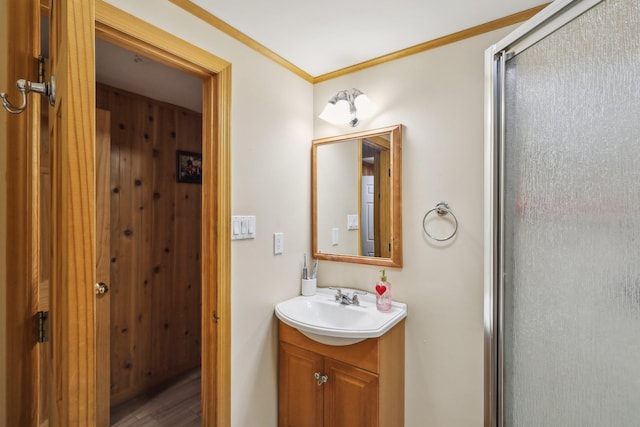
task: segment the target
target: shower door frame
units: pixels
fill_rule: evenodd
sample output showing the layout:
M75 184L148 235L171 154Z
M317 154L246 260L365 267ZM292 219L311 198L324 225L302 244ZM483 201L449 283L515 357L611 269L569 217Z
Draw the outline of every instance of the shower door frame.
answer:
M503 271L504 261L504 194L505 98L505 63L593 7L606 0L556 0L528 21L506 37L485 51L485 157L484 262L484 427L504 427L504 379L503 375L504 289Z

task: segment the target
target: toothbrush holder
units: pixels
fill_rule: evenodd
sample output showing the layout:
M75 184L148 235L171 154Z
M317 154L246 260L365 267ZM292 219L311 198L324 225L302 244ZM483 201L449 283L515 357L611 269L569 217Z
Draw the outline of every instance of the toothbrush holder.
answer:
M312 296L316 294L317 285L317 281L316 277L311 279L301 279L301 294L304 296Z

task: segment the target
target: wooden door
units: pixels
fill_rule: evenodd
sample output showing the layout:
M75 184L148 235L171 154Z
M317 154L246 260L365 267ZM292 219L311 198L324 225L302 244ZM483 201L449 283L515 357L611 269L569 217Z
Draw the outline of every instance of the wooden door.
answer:
M94 0L51 0L49 9L51 74L56 80L56 102L49 115L51 158L52 211L51 220L52 244L52 266L50 288L51 392L49 396L49 422L51 426L92 426L96 424L96 398L95 281L96 277L95 190L95 67Z
M111 147L110 124L110 111L96 109L96 261L96 283L107 287L96 288L96 316L95 320L96 336L96 423L97 427L108 427L110 423L110 297L109 289L111 285L110 274L111 261L110 250L110 167Z
M329 379L326 384L324 409L326 425L333 427L378 427L378 414L380 410L378 404L378 375L373 373L326 357L324 369Z
M38 95L30 94L27 111L8 120L8 140L16 142L7 146L8 172L7 240L12 245L9 250L11 259L7 266L8 298L7 365L9 373L7 392L7 426L35 426L41 422L52 426L91 425L95 424L95 392L94 305L93 284L95 272L94 236L93 112L94 105L93 34L93 1L79 0L65 2L58 0L53 3L52 52L55 59L52 74L58 78L56 107L48 113L51 118L50 163L47 179L42 178L46 171L40 170L40 109ZM13 81L22 78L38 82L36 58L40 53L40 2L36 0L9 0L9 78ZM40 240L41 209L47 198L40 199L40 185L49 179L51 183L50 245ZM37 311L50 309L49 344L36 345L34 321ZM40 271L40 254L50 259L50 289L48 301L45 294L47 274ZM18 99L15 90L9 90L11 97Z
M323 357L310 351L284 343L280 343L279 360L279 427L320 427L324 426L323 409L323 398L324 384L319 385L314 376L317 372L323 375Z

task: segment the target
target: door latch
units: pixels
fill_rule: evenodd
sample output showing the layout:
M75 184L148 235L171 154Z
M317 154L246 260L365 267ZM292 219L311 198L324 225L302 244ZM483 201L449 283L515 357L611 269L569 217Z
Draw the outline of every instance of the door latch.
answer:
M95 291L96 295L101 296L105 294L109 291L109 286L102 282L99 282L95 284Z

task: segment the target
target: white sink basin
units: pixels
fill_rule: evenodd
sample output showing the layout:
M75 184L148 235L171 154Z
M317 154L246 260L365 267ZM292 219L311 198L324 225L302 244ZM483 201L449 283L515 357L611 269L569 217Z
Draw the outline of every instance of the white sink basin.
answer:
M326 288L318 288L315 296L300 296L278 303L275 308L276 316L284 323L298 330L306 336L315 341L334 346L349 345L367 339L381 336L404 318L407 314L407 305L403 303L393 302L392 309L388 312L381 312L376 309L375 294L359 295L360 305L346 305L336 302L334 298L336 291ZM342 288L343 292L351 296L354 290Z

